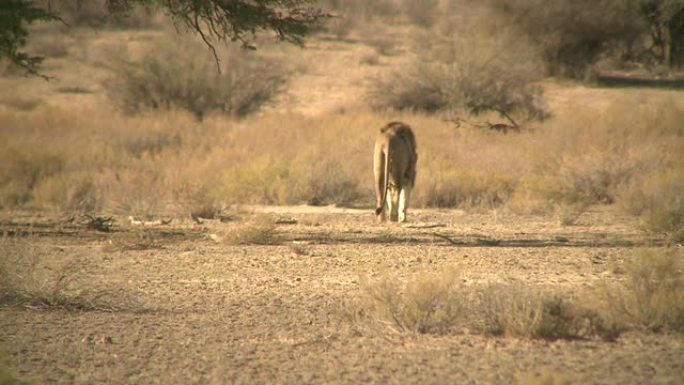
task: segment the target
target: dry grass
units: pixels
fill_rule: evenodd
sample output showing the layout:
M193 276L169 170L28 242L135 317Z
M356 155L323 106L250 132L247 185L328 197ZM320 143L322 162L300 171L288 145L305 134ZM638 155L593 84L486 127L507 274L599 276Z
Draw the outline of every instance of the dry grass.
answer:
M274 219L267 215L257 215L228 232L223 239L226 244L233 245L275 245L281 243L281 238L278 233L276 224Z
M5 385L36 385L40 384L39 382L30 380L26 380L19 377L10 367L5 357L6 353L0 348L0 384Z
M547 369L540 372L527 372L520 374L516 377L516 385L569 385L572 383L568 377L564 374L553 371Z
M558 212L561 224L572 225L583 211L597 204L615 204L616 208L642 217L645 230L668 236L676 244L684 238L682 206L682 169L684 105L678 92L643 90L590 90L547 82L542 85L555 115L543 122L530 122L521 133L504 134L466 125L457 126L446 119L458 117L477 123L505 123L496 111L473 116L458 110L444 115L405 111L369 111L361 108L313 116L265 111L240 120L201 108L188 114L173 102L166 108L127 117L101 101L103 84L77 83L94 93L44 96L45 85L27 82L20 92L0 96L0 121L0 207L33 207L137 217L205 213L211 216L233 204L292 204L313 203L371 207L373 200L371 161L372 144L378 129L391 120L401 120L411 125L417 133L419 159L417 183L411 202L412 207L454 207L479 210L503 207L520 212ZM497 87L499 68L510 72L511 98L496 103L531 100L518 97L527 85L539 87L540 66L535 49L524 39L517 39L498 18L460 38L455 34L470 25L455 27L439 22L443 35L427 31L412 38L427 53L425 65L441 67L458 58L458 72L473 75L474 90L486 90L489 95L504 95ZM78 41L59 62L83 62L84 67L63 66L62 71L71 77L97 63L97 77L106 78L101 59L108 48L123 45L108 33L98 39L75 33L68 38ZM164 76L183 85L201 81L214 86L208 73L216 74L213 61L197 57L197 76L171 55L157 62L160 71L179 65ZM121 50L139 58L164 35L163 31L139 33L117 32L130 41ZM407 95L428 106L441 106L442 92L433 101L431 85L443 83L439 79L419 83L424 87ZM382 25L375 36L401 42L418 28ZM379 4L329 2L331 6L371 14ZM266 46L258 55L291 59L290 53ZM207 101L191 92L183 95L186 100ZM377 68L394 62L394 58L382 58ZM494 40L485 33L500 28ZM308 63L301 63L304 73Z
M488 333L531 338L554 339L573 339L590 338L597 336L606 340L614 340L621 333L621 327L606 321L596 310L581 306L568 300L557 294L552 294L542 290L518 285L491 285L482 289L480 293L480 308L483 319L483 331Z
M371 205L373 193L370 156L376 130L390 120L403 120L416 129L419 157L417 184L412 201L413 207L489 208L503 206L522 212L544 211L554 206L584 208L594 204L620 203L616 207L644 217L648 229L676 234L681 225L681 163L678 156L684 150L679 128L684 108L668 102L668 93L642 106L626 98L608 102L611 113L597 115L588 107L576 107L572 121L561 116L524 133L505 135L469 127L457 127L436 117L407 112L386 114L370 112L309 117L293 114L256 117L237 122L221 116L208 116L200 125L191 115L175 111L126 118L104 110L99 113L80 114L47 105L30 113L0 112L3 138L0 167L0 203L3 207L34 206L86 212L99 211L138 216L184 213L209 207L214 212L223 206L237 203L296 204L309 202ZM572 223L572 214L563 222Z
M342 314L351 322L360 326L372 325L390 328L394 331L442 334L457 333L465 329L485 334L549 340L564 339L587 339L596 338L613 341L625 330L625 326L604 313L598 302L579 304L549 290L520 284L472 286L465 285L462 272L449 267L438 272L417 274L407 279L385 274L378 279L365 281L362 285L362 292L358 299L344 301Z
M387 108L432 111L449 110L454 111L467 110L475 114L497 112L508 115L521 122L525 119L544 119L547 115L541 88L535 83L543 77L543 65L537 50L524 38L507 29L494 17L482 19L475 28L475 22L459 23L456 31L417 34L414 38L416 54L414 61L384 78L377 79L369 90L369 100L376 108Z
M654 331L671 331L684 332L684 252L678 248L668 248L666 249L647 249L641 250L629 256L624 265L625 276L618 286L607 286L606 291L608 310L614 318L633 327Z
M393 329L405 332L430 333L443 334L453 330L459 323L463 321L466 303L460 286L459 273L455 270L447 270L437 274L419 274L404 282L397 277L386 275L375 281L366 281L363 286L361 299L345 302L344 313L349 319L358 324L369 323L388 326Z
M140 61L115 59L113 80L108 85L112 99L127 112L139 112L148 109L158 109L181 108L190 111L199 119L212 112L220 112L238 117L242 117L254 112L273 97L282 87L286 79L286 73L277 62L271 61L256 53L243 49L236 45L230 45L218 51L221 62L217 64L216 59L204 43L188 37L183 37L164 37L155 41L150 51Z
M71 258L61 255L56 256L60 251L46 247L30 240L3 238L0 242L0 303L5 304L64 309L78 311L114 311L131 310L140 311L144 309L132 296L115 294L95 288L89 289L84 288L82 272L85 262L76 258Z

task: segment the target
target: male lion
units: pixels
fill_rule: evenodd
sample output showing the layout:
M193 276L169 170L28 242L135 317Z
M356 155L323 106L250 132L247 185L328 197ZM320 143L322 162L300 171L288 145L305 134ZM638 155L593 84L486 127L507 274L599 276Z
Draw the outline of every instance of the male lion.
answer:
M415 136L409 126L400 122L391 122L382 128L375 142L374 155L374 168L376 199L376 208L375 212L380 222L386 219L384 213L386 203L390 213L390 221L397 221L402 222L406 221L406 213L412 188L415 182L417 157Z

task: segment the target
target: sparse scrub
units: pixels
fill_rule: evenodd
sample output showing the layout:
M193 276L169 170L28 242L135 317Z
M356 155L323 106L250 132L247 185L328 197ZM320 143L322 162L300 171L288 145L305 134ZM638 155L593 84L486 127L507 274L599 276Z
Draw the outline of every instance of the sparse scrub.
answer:
M98 28L108 27L129 28L150 28L158 26L158 21L154 16L154 10L151 6L145 7L139 7L125 15L114 15L108 11L108 6L117 4L104 0L75 1L69 0L38 0L37 3L58 13L61 19L70 26Z
M636 215L640 215L645 229L650 232L667 234L677 241L684 230L684 166L677 166L672 169L666 170L662 173L652 174L636 180L627 188L623 198L623 205L631 212Z
M242 224L236 229L232 230L224 239L227 244L234 245L273 245L281 243L281 239L278 233L274 219L266 215L259 215L254 217Z
M582 78L586 75L586 70L604 54L616 49L621 50L625 53L645 34L647 29L638 14L638 8L629 2L608 0L598 1L585 0L570 2L559 0L548 1L542 0L528 0L511 2L502 0L492 0L493 7L510 20L510 24L517 26L542 50L544 59L549 74Z
M433 177L427 183L425 194L425 205L432 207L491 208L499 206L506 202L515 189L515 181L512 177L451 167L445 168L440 173Z
M438 12L439 4L439 0L402 0L401 3L403 11L410 21L417 25L424 27L430 27L434 22Z
M234 45L219 53L221 62L217 64L210 50L202 43L186 38L180 40L169 38L156 42L153 48L140 62L120 61L114 68L115 76L109 84L110 95L125 111L135 113L150 109L167 109L180 108L190 111L199 119L212 112L219 112L238 117L243 117L257 110L277 93L285 82L286 74L285 70L277 64L251 52Z
M2 238L0 242L0 303L5 304L24 305L82 311L86 310L113 311L135 309L139 307L134 298L114 296L106 292L84 289L78 278L83 267L83 261L78 261L74 259L55 258L50 255L52 251L48 247L29 240Z
M615 340L625 328L606 317L596 309L581 306L557 294L550 293L544 289L517 285L492 284L479 287L465 286L458 272L451 268L439 272L418 274L406 281L394 276L384 275L379 280L365 282L362 286L362 295L358 300L345 302L343 314L353 322L384 325L396 330L408 332L447 334L464 327L486 334L545 339L581 339L597 337L606 340Z
M399 15L400 10L394 0L377 0L373 1L355 0L320 0L319 2L324 9L339 13L348 18L361 21L370 21L374 19L390 19Z
M600 114L583 100L569 106L572 116L562 114L521 133L505 135L463 125L459 127L441 117L415 112L365 112L308 117L295 114L274 114L250 117L237 121L219 114L207 116L201 123L184 111L155 111L128 117L104 109L89 115L45 105L28 114L21 112L1 112L3 142L0 146L0 200L3 207L48 207L78 212L140 216L183 215L208 209L215 212L230 204L321 204L370 205L373 199L372 173L369 156L376 131L390 120L402 120L416 129L419 156L417 183L412 199L412 207L456 207L475 210L505 207L524 212L558 212L568 208L588 209L593 205L615 203L615 208L643 217L646 230L676 238L681 225L681 133L682 108L667 101L677 97L671 93L646 93L649 103L634 102L644 91L636 91L603 103Z
M287 200L287 181L289 173L286 161L265 156L235 167L229 171L225 172L214 191L214 195L228 204L240 203L255 204L284 204Z
M363 297L356 303L347 303L345 311L348 317L355 321L368 321L388 325L395 329L407 332L428 333L446 333L453 329L464 318L465 304L459 285L458 273L452 270L448 270L437 274L421 274L416 276L404 283L396 277L385 276L374 282L365 282L363 289Z
M624 265L625 277L618 285L606 287L608 308L615 318L632 326L652 331L671 331L684 332L684 252L677 248L667 248L663 249L648 249L640 250L627 257Z
M518 285L491 285L484 288L480 293L480 303L483 319L483 330L488 333L533 338L552 339L569 339L588 338L596 336L609 340L614 340L621 331L617 326L608 323L594 310L582 307L560 296Z
M44 152L34 153L28 144L24 143L16 147L7 146L0 152L3 158L0 164L0 207L10 207L25 204L31 200L34 190L43 179L52 177L62 172L65 162L65 155L55 151L48 150Z
M494 111L517 126L516 115L526 119L545 119L548 114L544 105L541 88L534 84L544 76L537 51L523 38L500 32L492 34L486 32L499 27L494 21L482 30L470 30L464 25L459 33L442 38L433 33L420 37L420 43L415 45L422 47L419 57L409 67L377 81L369 91L369 99L374 107L385 108L433 111L448 110L458 111L465 109L474 114Z
M680 107L664 103L654 103L647 106L621 102L616 100L602 117L587 111L573 114L574 122L569 125L558 120L545 124L533 137L526 163L532 166L530 172L523 176L513 198L514 206L519 198L530 201L535 199L557 205L585 206L618 203L632 213L638 215L645 213L649 207L657 207L659 203L665 202L672 207L676 206L678 185L676 176L660 188L661 175L679 175L680 162L675 154L681 152L682 140L677 130L684 111Z

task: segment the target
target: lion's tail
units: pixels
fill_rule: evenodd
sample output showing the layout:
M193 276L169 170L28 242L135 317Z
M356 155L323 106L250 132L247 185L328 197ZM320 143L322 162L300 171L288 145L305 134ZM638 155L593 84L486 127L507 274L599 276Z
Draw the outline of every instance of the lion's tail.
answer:
M376 212L375 210L376 215L380 215L383 211L385 207L386 203L389 185L389 152L390 146L388 145L385 152L384 157L383 181L383 191L381 203L380 207L376 207Z

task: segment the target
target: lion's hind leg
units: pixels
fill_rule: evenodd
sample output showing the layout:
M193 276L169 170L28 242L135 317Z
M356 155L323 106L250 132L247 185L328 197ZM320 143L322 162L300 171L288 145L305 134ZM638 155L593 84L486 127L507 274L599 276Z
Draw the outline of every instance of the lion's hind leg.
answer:
M401 190L399 194L398 211L398 222L405 222L407 218L407 213L412 187L411 185L405 185Z
M390 221L397 222L399 216L400 194L400 190L396 186L392 185L389 190L390 190L387 198L387 202L390 215Z

